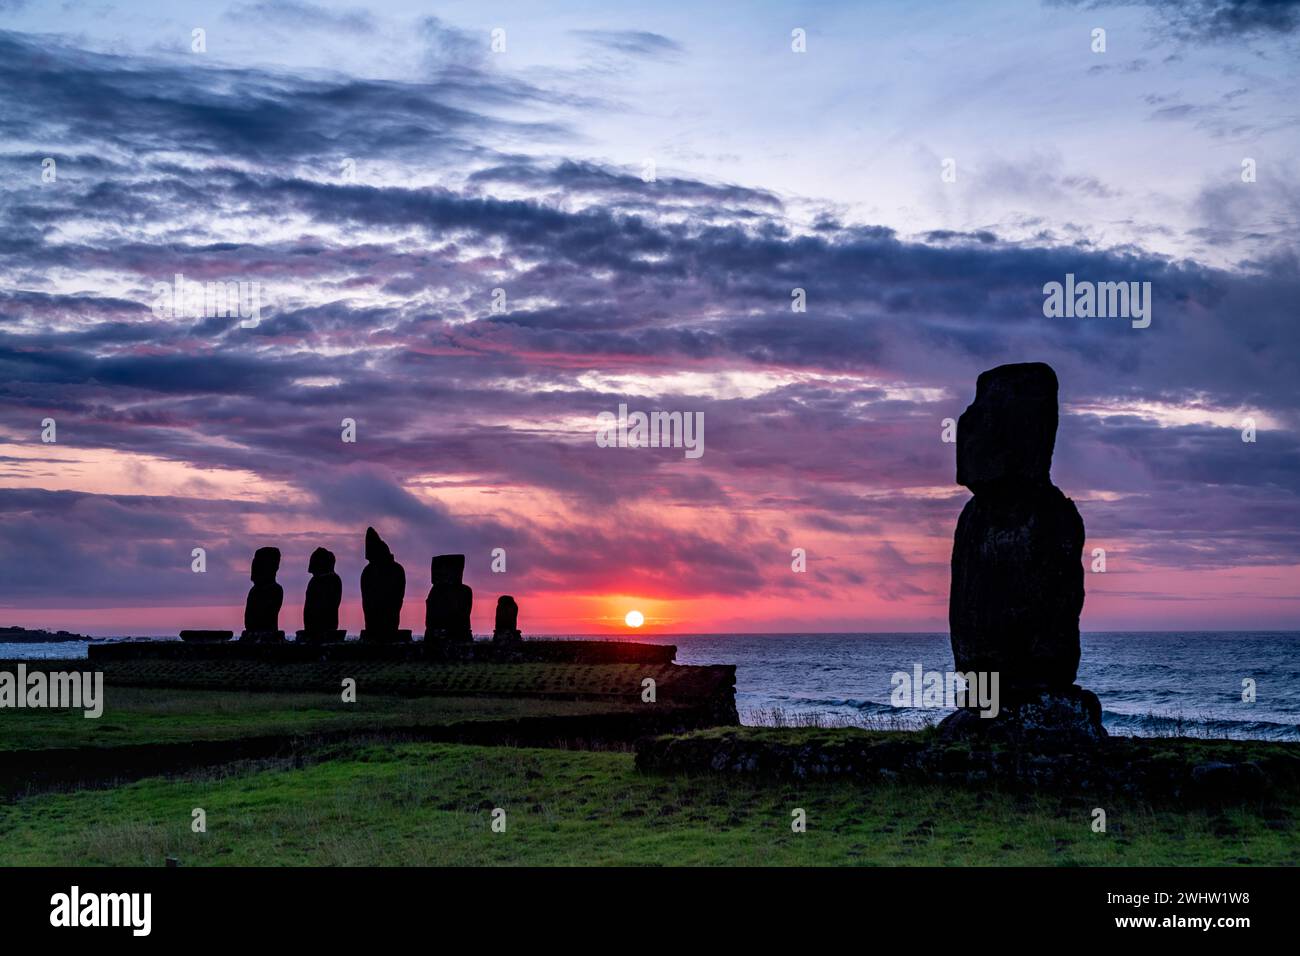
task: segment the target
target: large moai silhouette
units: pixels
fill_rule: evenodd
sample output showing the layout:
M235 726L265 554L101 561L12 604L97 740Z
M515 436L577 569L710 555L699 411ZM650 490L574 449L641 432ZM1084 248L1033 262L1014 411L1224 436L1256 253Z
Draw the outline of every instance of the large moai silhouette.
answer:
M250 577L253 585L247 596L244 618L244 629L240 640L266 642L282 641L285 634L278 629L278 616L283 603L283 588L275 581L281 558L280 550L273 547L263 547L256 550L252 561Z
M432 557L430 571L431 587L426 600L425 641L463 643L472 641L471 616L473 597L472 589L462 581L465 562L465 554L446 554Z
M338 629L338 619L342 593L342 583L339 575L335 573L335 554L322 547L317 547L310 556L308 570L312 576L307 586L303 611L303 630L296 632L299 642L318 643L341 641L347 632Z
M523 638L518 626L518 618L519 608L514 598L509 595L503 595L498 598L496 609L493 636L493 642L506 644L518 642Z
M1040 734L1104 738L1097 696L1074 684L1080 657L1079 618L1084 599L1082 552L1085 526L1075 506L1051 481L1050 470L1058 423L1058 380L1052 368L1040 362L999 366L978 376L975 400L959 418L957 436L957 481L974 492L961 513L954 537L949 615L952 650L958 672L997 674L1001 709L996 718L982 718L972 709L962 710L943 721L946 733L1002 733L1015 738Z
M365 556L368 562L361 575L362 604L365 627L361 634L361 640L383 643L409 639L409 631L403 632L399 629L401 608L404 600L405 582L404 568L395 560L391 550L371 526L365 535Z

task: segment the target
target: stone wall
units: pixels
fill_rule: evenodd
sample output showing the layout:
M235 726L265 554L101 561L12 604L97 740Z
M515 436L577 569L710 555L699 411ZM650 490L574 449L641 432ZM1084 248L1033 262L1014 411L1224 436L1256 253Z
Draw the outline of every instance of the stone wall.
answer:
M1293 788L1300 783L1300 744L1253 741L1220 741L1185 739L1109 738L1099 744L1051 749L966 746L945 743L932 733L878 733L849 729L827 730L774 730L740 728L647 738L636 742L636 767L643 772L678 773L710 772L800 780L851 778L869 782L900 780L964 787L997 785L1078 793L1129 792L1152 798L1241 801L1266 797L1274 788Z
M239 660L289 662L349 661L562 663L589 664L638 663L647 664L673 663L677 648L673 645L610 641L572 641L528 640L506 645L484 641L463 644L418 642L386 644L372 644L355 641L328 644L258 643L232 641L217 643L187 643L172 641L115 642L89 645L88 656L93 661L148 659L173 660Z

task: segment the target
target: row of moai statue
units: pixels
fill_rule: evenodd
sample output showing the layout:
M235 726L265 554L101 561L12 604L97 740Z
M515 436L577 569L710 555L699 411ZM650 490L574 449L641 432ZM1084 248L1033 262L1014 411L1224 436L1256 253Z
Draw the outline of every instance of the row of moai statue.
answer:
M360 579L364 624L360 640L377 643L410 642L412 633L399 627L406 586L405 568L396 561L391 550L374 529L368 527L365 538L366 565ZM431 586L426 599L425 642L468 643L473 640L470 620L474 591L462 581L465 563L464 554L435 555L431 562ZM308 569L312 576L307 587L303 613L303 629L296 632L299 643L327 643L345 640L346 632L337 626L343 583L335 571L335 554L324 548L317 548L310 557ZM242 641L278 642L284 640L284 632L278 629L278 620L283 601L283 589L276 580L281 556L278 548L260 547L254 554L251 571L252 587L247 595ZM512 596L504 595L498 599L493 640L501 644L522 640L518 625L518 605Z

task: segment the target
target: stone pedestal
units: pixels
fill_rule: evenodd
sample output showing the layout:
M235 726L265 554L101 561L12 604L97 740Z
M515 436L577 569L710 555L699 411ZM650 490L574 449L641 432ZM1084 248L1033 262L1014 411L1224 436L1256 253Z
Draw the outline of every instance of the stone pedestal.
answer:
M408 629L378 631L374 629L362 629L359 636L360 641L370 643L409 643L412 639L412 631Z
M285 632L281 630L263 630L257 631L245 630L241 632L239 640L244 642L263 643L283 643L285 640Z
M939 738L945 742L962 739L1036 748L1095 744L1109 736L1102 725L1100 701L1095 694L1076 685L1063 689L1045 689L1023 693L1019 698L999 702L999 710L995 717L985 717L976 709L963 709L951 714L938 725Z
M212 644L230 641L233 637L233 630L183 630L179 632L180 639L185 643L206 644Z
M343 628L333 630L297 630L296 635L296 642L304 644L316 644L341 643L345 641L347 632Z

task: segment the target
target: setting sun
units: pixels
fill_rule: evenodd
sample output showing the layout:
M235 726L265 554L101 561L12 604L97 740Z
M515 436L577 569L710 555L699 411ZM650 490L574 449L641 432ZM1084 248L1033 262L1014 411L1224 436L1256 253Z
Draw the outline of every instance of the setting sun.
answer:
M625 617L625 623L629 626L635 628L642 626L644 622L644 616L639 610L630 610Z

